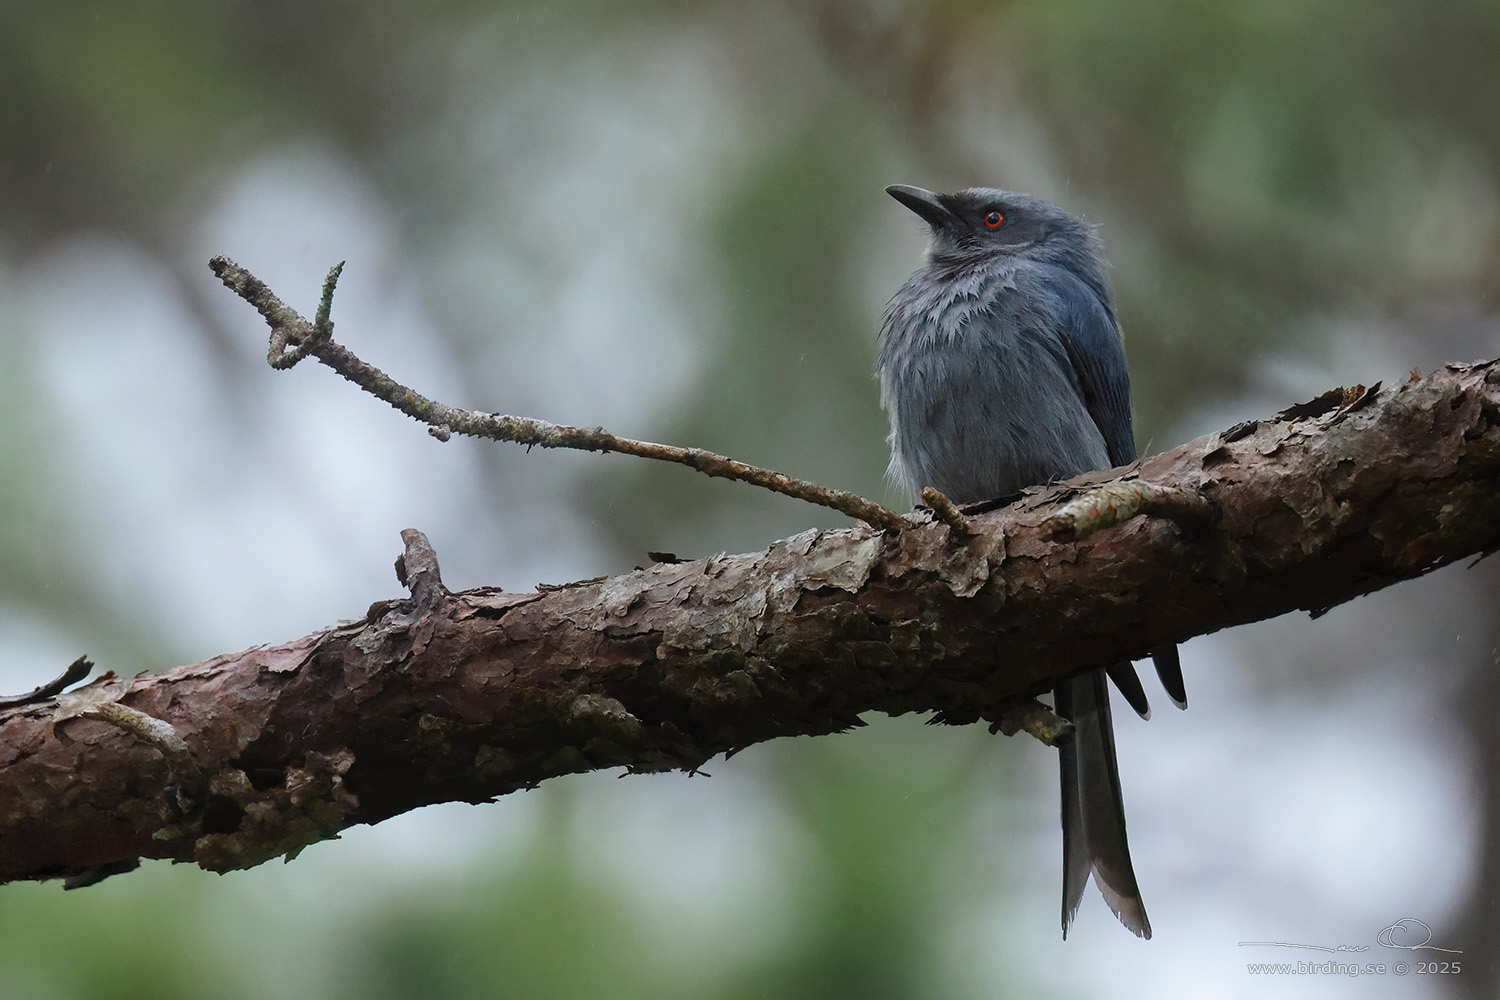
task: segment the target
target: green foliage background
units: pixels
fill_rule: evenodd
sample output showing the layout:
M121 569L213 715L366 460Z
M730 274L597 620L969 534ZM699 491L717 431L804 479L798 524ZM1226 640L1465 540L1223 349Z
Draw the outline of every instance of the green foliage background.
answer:
M838 526L827 513L657 465L436 443L365 402L320 373L266 371L255 317L219 289L203 265L211 252L237 257L306 309L327 266L348 257L339 336L399 376L450 401L700 446L898 503L884 484L883 422L870 374L879 308L919 258L921 233L880 191L896 180L940 188L992 183L1053 198L1103 225L1135 377L1138 440L1159 447L1327 387L1494 353L1500 283L1500 4L1261 0L1239 4L833 0L809 3L580 3L0 0L0 637L17 691L85 649L123 675L314 630L395 590L385 568L408 522L430 530L453 586L587 577L630 568L651 548L691 555L756 548L810 526ZM703 779L583 777L503 802L313 848L292 865L223 877L157 865L66 896L54 884L0 889L0 997L990 997L1098 989L1087 967L1124 953L1112 927L1058 949L1051 859L1049 757L975 732L875 719L851 736L752 749ZM1491 737L1481 712L1457 709L1472 786L1472 886L1447 927L1477 949L1460 991L1494 993ZM1113 995L1241 995L1248 987L1228 922L1216 965L1183 967L1182 943L1163 933ZM688 883L670 906L600 853L642 812L693 817L720 808L735 818L658 845L652 872ZM1487 705L1492 625L1469 622L1433 673L1455 706ZM180 437L119 442L98 434L187 386L203 398L162 418ZM713 878L695 880L672 853L721 838ZM1390 628L1419 629L1423 602L1395 600ZM116 328L149 307L168 319L126 338ZM1459 583L1493 605L1493 577L1478 572Z

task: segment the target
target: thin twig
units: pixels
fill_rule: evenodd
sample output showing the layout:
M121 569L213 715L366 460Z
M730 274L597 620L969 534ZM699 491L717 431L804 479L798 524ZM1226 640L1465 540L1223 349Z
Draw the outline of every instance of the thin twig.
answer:
M939 520L948 525L952 537L969 536L973 531L963 513L946 494L930 486L922 487L920 496Z
M1216 508L1204 497L1189 489L1170 487L1135 479L1122 479L1094 486L1064 504L1043 523L1043 536L1054 541L1076 541L1096 532L1121 524L1139 514L1163 517L1189 529L1211 524L1217 515Z
M436 554L424 533L416 529L405 529L400 533L406 548L396 562L395 567L399 582L409 589L418 608L423 611L431 611L437 608L449 593L442 580Z
M86 656L81 656L68 666L62 675L26 694L8 697L0 697L0 709L8 709L48 699L58 694L70 685L87 677L94 665Z
M1002 713L1000 719L989 727L992 733L998 731L1007 736L1012 736L1023 729L1045 745L1055 747L1071 742L1076 732L1071 722L1056 715L1052 709L1033 699L1027 699L1009 705Z
M215 256L209 266L226 286L258 310L271 327L269 361L274 368L288 368L310 355L367 392L426 425L442 440L454 433L547 448L565 448L626 454L685 465L710 476L742 481L781 494L835 510L879 528L899 531L910 523L893 511L855 494L818 485L706 451L623 438L597 428L582 428L556 424L533 418L460 409L424 397L363 360L332 339L331 298L342 264L331 270L325 283L315 325L280 300L260 279L226 257Z
M176 731L171 723L138 710L115 702L105 702L84 708L79 713L80 717L96 718L110 723L133 734L167 754L185 757L189 755L189 745Z

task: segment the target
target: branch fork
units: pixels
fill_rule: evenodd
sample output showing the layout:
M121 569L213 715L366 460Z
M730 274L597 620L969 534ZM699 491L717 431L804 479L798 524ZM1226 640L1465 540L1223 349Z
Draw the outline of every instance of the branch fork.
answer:
M848 491L832 489L706 451L619 437L600 428L589 429L556 424L532 418L460 409L427 398L399 383L332 339L331 301L344 264L333 267L325 280L317 313L312 323L281 301L261 280L228 258L219 255L210 260L210 269L230 289L258 310L271 328L268 360L273 368L286 370L310 355L372 395L426 425L433 436L445 442L455 433L534 446L620 453L685 465L709 476L741 481L787 496L832 509L882 530L900 531L911 523L891 510Z

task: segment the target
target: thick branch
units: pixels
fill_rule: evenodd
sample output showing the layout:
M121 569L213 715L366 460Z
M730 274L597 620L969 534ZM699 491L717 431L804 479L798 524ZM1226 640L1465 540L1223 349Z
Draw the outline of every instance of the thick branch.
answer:
M129 681L98 681L78 691L0 715L0 880L70 876L81 885L149 857L191 861L216 871L250 866L362 823L442 800L483 801L561 774L621 766L637 771L697 768L713 755L780 736L828 733L858 725L860 712L938 711L944 721L984 720L1011 729L1038 714L1019 703L1070 673L1226 627L1301 609L1318 610L1500 545L1500 367L1453 366L1393 389L1332 393L1270 419L1199 439L1114 474L1145 501L1124 521L1111 513L1061 542L1056 519L1110 480L1100 474L1032 494L1004 509L966 517L966 537L937 522L885 534L866 528L801 534L757 553L667 564L540 593L446 592L419 533L408 534L405 573L418 599L375 604L364 619L297 640ZM1105 486L1099 510L1126 511L1118 486Z
M443 441L455 433L542 447L620 453L685 465L709 476L737 480L835 510L879 528L899 530L908 523L897 514L854 493L832 489L706 451L619 437L600 428L581 428L555 424L538 419L460 409L424 397L363 360L332 339L331 300L342 263L329 272L315 322L311 323L279 299L260 279L226 257L215 256L209 266L225 285L258 310L272 329L268 362L275 368L288 368L311 355L357 386L424 424Z

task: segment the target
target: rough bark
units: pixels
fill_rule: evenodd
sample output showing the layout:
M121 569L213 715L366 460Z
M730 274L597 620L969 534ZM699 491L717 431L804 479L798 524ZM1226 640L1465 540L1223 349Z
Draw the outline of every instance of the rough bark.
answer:
M998 720L1009 703L1047 689L1066 674L1222 628L1301 609L1313 612L1500 545L1500 365L1448 366L1395 388L1337 390L1272 418L1207 436L1129 467L1035 492L1004 508L897 530L808 531L757 553L664 564L540 593L446 592L421 558L402 569L414 598L375 604L364 619L296 640L128 681L105 678L74 693L0 714L0 881L68 876L81 885L151 857L195 862L214 871L248 867L360 824L441 800L483 801L556 775L619 766L639 771L697 767L714 755L780 736L832 733L856 725L861 712L939 711L946 721Z

